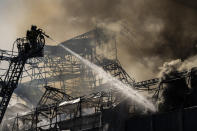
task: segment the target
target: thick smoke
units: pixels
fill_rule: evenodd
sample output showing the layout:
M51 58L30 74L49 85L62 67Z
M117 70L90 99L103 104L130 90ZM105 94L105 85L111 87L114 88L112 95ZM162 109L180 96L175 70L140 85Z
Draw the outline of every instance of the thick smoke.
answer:
M187 2L176 0L100 0L41 0L19 0L15 1L9 0L3 0L2 5L5 5L0 7L4 14L2 17L4 22L1 26L8 29L7 32L14 32L11 34L7 34L7 36L12 35L12 39L16 37L20 37L24 35L26 30L30 27L31 24L35 24L42 28L50 35L58 41L63 41L77 35L92 29L101 24L111 28L111 29L117 33L118 53L119 58L124 68L134 77L138 80L147 79L151 77L155 77L155 75L158 71L158 67L162 65L166 61L177 59L185 60L196 54L196 47L197 35L196 31L197 27L196 25L197 21L196 11L194 8L195 4L193 4L191 0ZM10 40L11 36L0 41Z
M175 74L178 72L185 71L190 71L192 68L197 66L197 57L195 56L189 58L188 59L183 61L184 60L179 59L173 60L169 62L164 62L164 63L160 68L159 66L160 73L159 71L158 77L164 77L168 75Z

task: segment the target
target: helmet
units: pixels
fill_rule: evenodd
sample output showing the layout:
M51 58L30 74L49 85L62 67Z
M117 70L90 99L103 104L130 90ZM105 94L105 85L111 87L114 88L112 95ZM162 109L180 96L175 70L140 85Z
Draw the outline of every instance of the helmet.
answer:
M37 26L36 25L32 25L31 28L31 30L36 30L37 28Z

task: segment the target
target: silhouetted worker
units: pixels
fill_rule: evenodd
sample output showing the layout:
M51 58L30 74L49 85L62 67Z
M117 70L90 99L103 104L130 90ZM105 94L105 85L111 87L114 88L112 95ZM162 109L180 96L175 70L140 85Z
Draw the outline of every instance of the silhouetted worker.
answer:
M44 34L41 29L37 29L37 26L33 25L31 26L31 30L28 30L26 36L30 43L30 45L32 48L36 48L36 47L38 43L37 44L37 39L39 35Z

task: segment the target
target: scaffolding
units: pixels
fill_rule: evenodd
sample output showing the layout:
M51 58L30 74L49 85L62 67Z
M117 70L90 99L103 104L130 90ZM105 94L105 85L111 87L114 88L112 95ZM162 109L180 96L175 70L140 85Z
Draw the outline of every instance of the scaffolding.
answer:
M98 77L97 74L88 67L80 62L81 61L74 56L70 54L58 45L56 46L45 46L43 58L33 58L27 61L27 66L24 67L22 80L20 83L21 88L29 88L40 89L42 95L36 107L31 111L22 116L18 115L13 123L13 127L12 130L34 130L55 129L53 130L66 129L79 130L93 128L102 128L102 110L113 108L125 98L116 91L111 88L103 79ZM60 43L82 56L84 58L103 68L107 72L129 86L134 86L135 80L127 74L125 70L122 67L117 57L116 41L114 35L109 35L110 33L102 29L97 28L93 30L64 42ZM7 56L3 55L1 58L9 61L9 51ZM65 127L65 122L70 123L68 127ZM87 121L84 124L84 119Z
M23 80L20 85L37 88L35 87L41 88L43 92L42 96L38 102L37 106L31 111L21 116L18 115L14 121L12 121L13 128L11 129L16 131L23 130L71 130L73 131L93 129L98 130L102 130L104 125L103 120L103 110L112 109L124 100L124 96L121 96L117 91L105 87L111 87L100 78L90 69L74 56L70 54L58 45L56 46L46 46L44 56L43 58L35 58L28 60L28 66L25 66ZM102 30L97 28L97 29L88 32L64 42L60 43L97 65L103 68L107 72L129 86L143 91L150 91L154 93L152 97L158 99L160 91L162 90L162 84L175 80L184 78L191 79L192 70L188 71L179 72L176 77L163 79L157 78L139 82L135 82L133 78L128 75L121 65L117 57L116 41L114 36L109 34ZM5 55L0 58L9 60L9 55Z

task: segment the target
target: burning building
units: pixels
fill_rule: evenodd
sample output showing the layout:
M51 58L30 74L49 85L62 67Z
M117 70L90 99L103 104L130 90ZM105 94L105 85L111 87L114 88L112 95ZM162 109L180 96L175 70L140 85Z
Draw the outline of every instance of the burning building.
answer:
M4 130L70 130L74 131L83 130L103 130L114 131L135 129L136 130L156 130L159 123L155 120L157 119L162 121L163 118L159 116L164 114L156 114L149 111L144 107L140 107L138 102L134 100L132 101L126 96L120 92L113 89L112 85L106 82L105 79L101 78L88 66L84 65L82 61L64 50L61 46L45 46L45 56L42 58L34 58L29 60L24 72L23 79L20 84L20 87L16 90L16 94L22 97L33 104L35 106L32 110L22 114L18 114L16 118L8 118L3 121L10 124L4 125ZM170 71L161 78L157 78L145 81L137 82L126 73L117 58L117 53L115 37L113 36L105 36L109 34L100 29L96 29L59 44L64 45L86 59L99 66L111 75L130 87L143 92L149 92L152 96L151 101L156 103L162 99L162 102L159 103L159 111L164 112L174 111L178 110L185 111L184 108L195 106L195 95L196 71L194 67L189 71ZM142 122L147 126L143 127L138 127L138 122ZM172 113L176 116L173 120L182 115L184 115L179 113ZM166 121L173 115L167 114ZM33 88L30 94L26 88ZM166 129L171 129L172 125L168 125ZM40 95L30 95L34 92ZM5 58L9 59L9 56Z
M169 69L164 70L162 77L145 81L137 82L131 77L127 73L123 68L118 60L116 42L115 36L102 28L97 28L88 32L61 43L56 46L45 46L44 51L44 57L39 57L28 59L26 66L24 67L22 79L19 85L15 92L17 96L23 99L27 103L32 103L27 107L18 104L18 107L29 111L19 113L16 117L10 116L11 111L17 106L9 107L3 124L2 130L70 130L74 131L85 130L94 130L113 131L128 130L132 129L137 130L146 130L155 131L164 119L166 121L172 118L177 122L175 128L170 124L163 129L176 129L185 130L190 126L186 123L189 119L187 114L195 113L196 108L194 107L196 104L195 96L196 92L196 67L190 70L180 71L172 66L167 66ZM2 51L1 60L10 61L12 54L7 51ZM150 103L158 104L159 113L153 113L154 109ZM137 93L141 91L145 96L148 92L149 101ZM188 120L183 121L180 117L185 115ZM143 127L139 126L139 122L147 125ZM184 126L179 128L180 122L183 122ZM93 71L93 67L97 68L97 72ZM173 113L162 114L161 113L171 112ZM62 46L67 47L66 50ZM120 90L120 86L124 86ZM187 107L192 107L191 109Z

